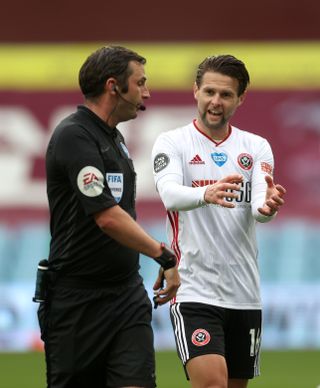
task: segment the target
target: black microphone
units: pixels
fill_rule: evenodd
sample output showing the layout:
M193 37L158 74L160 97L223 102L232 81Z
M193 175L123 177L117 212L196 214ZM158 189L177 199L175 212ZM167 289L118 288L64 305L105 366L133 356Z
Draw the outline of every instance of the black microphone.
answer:
M116 85L114 85L113 89L121 99L127 103L132 105L136 107L138 109L145 112L146 108L143 104L135 104L132 102L124 98L120 92L119 91Z

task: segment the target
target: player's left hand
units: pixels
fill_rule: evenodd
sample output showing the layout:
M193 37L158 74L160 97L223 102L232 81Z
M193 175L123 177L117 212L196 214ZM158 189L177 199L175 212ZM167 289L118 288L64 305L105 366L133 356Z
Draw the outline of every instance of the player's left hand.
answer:
M279 209L284 203L283 195L284 196L286 192L286 190L283 186L279 184L275 184L272 177L270 175L266 175L265 178L267 184L266 199L263 207L262 208L258 208L258 211L262 214L266 216L273 216Z

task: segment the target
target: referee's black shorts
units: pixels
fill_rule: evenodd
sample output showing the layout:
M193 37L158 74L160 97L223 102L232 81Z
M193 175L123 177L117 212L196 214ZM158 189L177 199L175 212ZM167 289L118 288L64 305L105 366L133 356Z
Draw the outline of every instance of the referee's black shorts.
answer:
M155 362L153 340L153 333L151 325L152 306L140 276L125 284L97 289L84 285L77 287L63 280L55 286L50 302L41 304L38 313L42 337L45 343L48 388L109 388L131 386L155 388Z
M179 356L185 367L189 359L199 356L209 354L219 354L225 357L228 369L228 374L229 378L242 379L250 379L260 374L259 365L259 359L261 336L261 323L262 315L261 310L241 310L229 309L198 303L175 303L170 308L170 314L175 336L177 349Z

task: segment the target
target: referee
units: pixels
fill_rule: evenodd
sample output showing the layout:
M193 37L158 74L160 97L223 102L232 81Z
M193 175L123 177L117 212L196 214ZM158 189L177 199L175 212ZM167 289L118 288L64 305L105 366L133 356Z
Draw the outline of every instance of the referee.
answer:
M47 290L45 301L40 304L38 314L42 337L45 347L48 388L86 388L155 387L155 362L151 322L152 314L151 304L139 273L139 252L155 259L161 266L154 288L156 293L156 303L162 305L174 297L180 284L174 253L162 243L155 241L136 223L135 204L136 173L123 137L116 127L118 123L136 118L138 110L145 110L144 101L150 97L144 72L145 58L126 48L118 46L101 47L89 56L80 69L79 82L84 98L84 105L78 106L77 111L64 119L56 128L49 142L46 156L47 192L50 211L50 224L51 236ZM166 281L165 288L161 289L163 277Z

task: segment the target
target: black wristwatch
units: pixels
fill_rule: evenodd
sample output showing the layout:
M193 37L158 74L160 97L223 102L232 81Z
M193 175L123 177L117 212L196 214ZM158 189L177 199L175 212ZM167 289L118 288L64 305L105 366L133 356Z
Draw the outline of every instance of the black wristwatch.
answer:
M160 247L161 245L162 252L161 256L154 258L155 261L165 270L172 268L175 266L177 261L174 251L167 247L165 243L161 242Z

